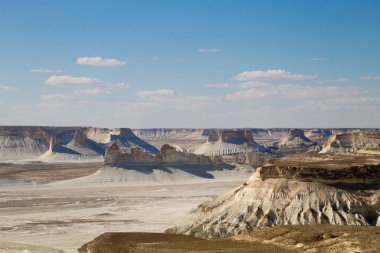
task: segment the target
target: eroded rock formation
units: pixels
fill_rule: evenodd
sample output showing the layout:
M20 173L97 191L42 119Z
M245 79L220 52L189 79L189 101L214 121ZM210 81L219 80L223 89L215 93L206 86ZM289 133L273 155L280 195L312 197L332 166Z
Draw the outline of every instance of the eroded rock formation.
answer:
M358 131L341 133L335 134L329 137L327 141L323 144L323 148L321 153L369 153L380 154L380 130L369 130L367 131Z
M223 163L222 158L217 156L211 157L200 155L193 154L185 151L182 151L175 147L170 145L166 144L162 146L159 153L155 155L150 154L138 147L134 147L124 151L120 149L117 143L113 143L112 145L107 148L104 163L105 161L105 165L118 167L133 166L137 164L159 164L163 163L168 164L180 164L189 165L193 164L198 165L217 165Z
M251 231L259 227L282 225L306 225L321 224L344 225L374 225L379 224L379 208L380 164L364 164L358 165L342 164L338 167L311 165L297 165L287 166L278 161L278 164L269 164L258 169L247 182L228 194L212 199L201 204L192 213L189 220L169 231L173 232L187 234L205 238L230 236ZM371 162L371 158L365 158Z
M25 159L46 161L55 160L63 160L65 161L83 159L102 159L107 145L116 142L123 148L128 149L132 147L140 147L148 152L154 154L159 152L156 148L134 135L131 129L126 128L113 130L100 128L73 127L7 127L0 127L0 159L5 160L21 160Z

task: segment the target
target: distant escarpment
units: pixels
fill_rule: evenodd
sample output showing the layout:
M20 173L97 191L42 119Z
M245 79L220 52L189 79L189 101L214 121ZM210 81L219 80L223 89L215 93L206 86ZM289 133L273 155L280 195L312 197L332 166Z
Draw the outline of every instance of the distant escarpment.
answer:
M4 161L21 160L56 161L67 161L89 159L102 161L107 146L115 142L122 148L127 149L137 146L150 153L155 154L159 152L155 147L140 139L128 128L109 129L86 127L30 127L8 126L4 126L0 128L0 159Z
M278 151L283 154L292 153L299 153L320 151L321 149L320 145L315 141L313 141L307 137L306 136L304 130L300 129L291 129L288 134L279 141L274 143L273 146L276 150L280 150ZM311 136L315 137L314 132L309 132L309 136Z
M253 140L252 130L236 129L238 130L210 130L207 142L201 145L194 150L194 154L200 154L212 156L214 155L227 156L241 154L249 152L254 152L265 153L269 151L266 148L260 145Z
M330 136L327 141L323 144L323 148L321 153L359 153L376 154L380 154L380 130L373 130L361 131L357 131L340 133L336 134Z
M343 225L379 225L380 187L380 164L363 164L356 166L343 165L338 168L327 167L315 165L311 166L301 165L287 166L280 163L260 167L248 181L228 194L212 199L201 204L191 213L189 219L182 224L167 231L206 238L231 236L255 230L260 227L283 225L307 225L320 224Z

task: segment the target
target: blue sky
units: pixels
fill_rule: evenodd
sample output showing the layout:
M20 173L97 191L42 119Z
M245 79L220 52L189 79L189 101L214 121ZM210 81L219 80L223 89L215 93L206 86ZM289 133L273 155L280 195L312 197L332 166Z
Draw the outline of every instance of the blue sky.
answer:
M380 1L342 1L312 1L308 0L280 1L219 1L163 1L31 1L1 0L0 6L0 125L61 125L146 128L161 127L380 127Z

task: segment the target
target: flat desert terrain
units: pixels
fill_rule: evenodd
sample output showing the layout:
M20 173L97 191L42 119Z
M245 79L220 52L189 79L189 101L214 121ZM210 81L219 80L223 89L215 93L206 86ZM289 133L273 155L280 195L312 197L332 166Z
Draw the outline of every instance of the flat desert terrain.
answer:
M103 233L108 232L164 232L167 228L172 227L183 220L190 210L211 197L226 193L244 181L244 176L226 178L222 180L192 180L176 183L163 183L147 181L141 181L137 184L132 185L127 181L115 181L111 179L100 182L92 180L92 174L99 168L99 164L35 164L1 164L0 169L0 253L61 252L71 253L76 252L81 246ZM87 176L79 180L73 179L73 175Z

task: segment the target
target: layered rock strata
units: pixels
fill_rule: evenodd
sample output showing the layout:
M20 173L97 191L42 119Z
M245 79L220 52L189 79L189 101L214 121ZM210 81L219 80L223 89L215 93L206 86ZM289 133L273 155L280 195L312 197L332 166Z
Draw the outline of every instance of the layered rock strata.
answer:
M166 144L162 146L159 153L155 155L150 154L137 147L131 148L125 152L119 148L118 143L114 143L107 148L104 163L108 166L120 167L131 166L138 164L159 164L163 163L170 164L182 164L189 165L193 164L198 165L217 165L223 163L222 158L217 156L211 157L200 155L193 154L185 151L179 151L176 147Z
M376 130L369 130L367 131L359 131L342 133L333 135L329 137L327 141L323 144L323 148L321 153L367 153L380 154L380 131Z

